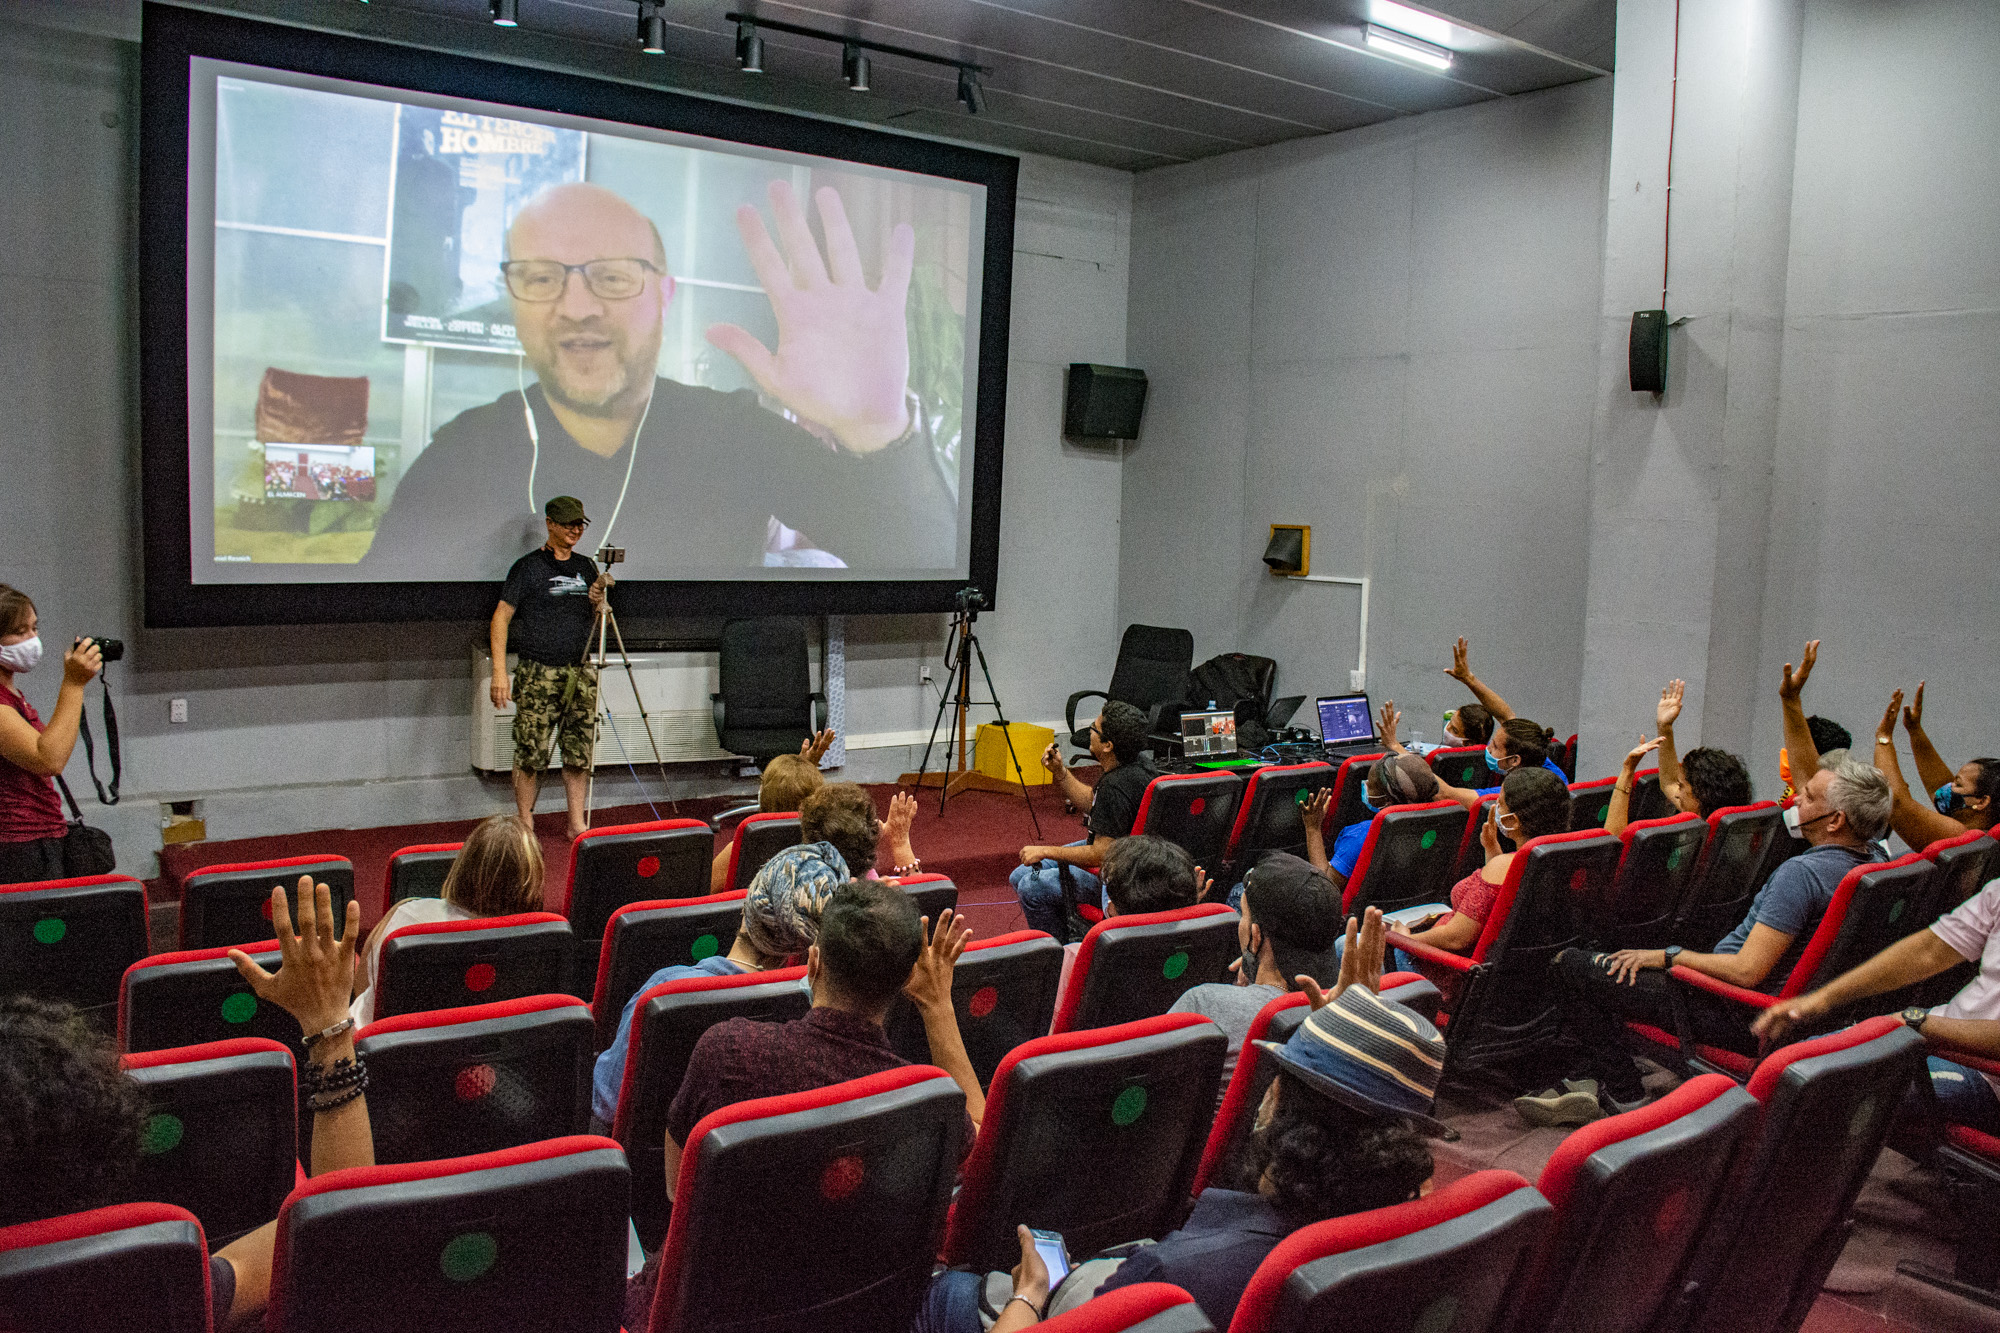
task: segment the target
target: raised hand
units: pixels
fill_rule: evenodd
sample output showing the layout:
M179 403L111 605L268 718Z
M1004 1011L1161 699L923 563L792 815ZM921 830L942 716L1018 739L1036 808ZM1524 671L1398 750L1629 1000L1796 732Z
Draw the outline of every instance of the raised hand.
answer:
M1893 733L1898 714L1902 712L1904 696L1902 690L1899 688L1893 691L1890 701L1875 734L1877 743L1893 743Z
M1816 663L1820 641L1815 639L1807 642L1802 653L1799 666L1795 671L1792 663L1785 663L1779 693L1782 700L1796 700L1810 677Z
M936 928L931 930L929 918L921 918L921 925L924 935L924 946L903 989L906 996L920 1009L942 1007L948 1009L951 1004L952 975L955 964L971 938L972 929L964 924L965 918L953 911L940 915Z
M1487 860L1491 860L1502 853L1501 832L1498 825L1497 800L1488 807L1487 817L1481 824L1481 844Z
M1681 679L1673 679L1661 692L1660 700L1656 708L1657 730L1662 733L1669 732L1682 711L1685 683Z
M1378 992L1386 949L1387 930L1379 908L1369 907L1360 919L1349 918L1339 974L1331 992L1323 992L1312 977L1303 974L1295 978L1295 984L1307 994L1312 1008L1316 1010L1323 1007L1353 985L1361 985L1372 993Z
M1468 685L1474 678L1474 674L1469 664L1469 646L1467 638L1460 636L1456 641L1453 650L1453 666L1445 670L1446 675Z
M835 731L829 728L808 736L801 746L798 757L817 767L836 739Z
M278 973L267 972L241 949L230 949L227 955L258 996L280 1006L299 1020L303 1034L310 1035L337 1024L347 1015L353 986L355 943L359 935L360 904L349 901L343 930L336 935L330 887L303 875L298 882L297 931L283 885L273 887L271 899L273 924L283 958Z
M884 822L883 836L888 840L892 848L907 845L910 832L917 810L917 798L911 793L899 790L891 799L888 815Z
M1629 771L1636 770L1637 765L1645 755L1657 749L1664 740L1664 736L1658 736L1644 740L1629 752L1624 761L1624 768Z
M1323 830L1332 806L1333 791L1331 787L1322 787L1312 792L1302 809L1303 822L1308 830Z
M814 195L827 244L824 259L790 183L776 179L767 188L784 253L774 245L757 208L747 203L737 209L737 224L747 255L772 305L779 331L775 353L739 325L721 324L706 329L707 341L740 361L761 390L803 418L828 429L847 450L870 454L898 438L910 425L907 397L909 362L906 305L914 253L914 231L900 223L891 232L877 289L868 288L855 238L838 192L823 186Z
M1198 903L1207 901L1208 896L1213 884L1205 870L1197 865L1194 872L1194 878L1196 889L1195 901Z
M1393 751L1402 749L1396 738L1402 715L1393 700L1385 700L1380 711L1380 721L1381 733L1385 746Z
M1908 705L1901 712L1906 731L1914 733L1922 730L1923 724L1924 696L1927 682L1920 681Z

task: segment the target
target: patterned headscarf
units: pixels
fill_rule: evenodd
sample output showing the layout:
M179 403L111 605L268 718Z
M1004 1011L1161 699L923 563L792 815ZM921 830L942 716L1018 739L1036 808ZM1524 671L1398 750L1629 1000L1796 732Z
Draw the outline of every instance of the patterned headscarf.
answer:
M825 841L792 846L776 854L759 869L748 888L742 915L742 932L757 953L774 959L802 954L816 941L820 915L835 890L851 877L844 859L831 843Z

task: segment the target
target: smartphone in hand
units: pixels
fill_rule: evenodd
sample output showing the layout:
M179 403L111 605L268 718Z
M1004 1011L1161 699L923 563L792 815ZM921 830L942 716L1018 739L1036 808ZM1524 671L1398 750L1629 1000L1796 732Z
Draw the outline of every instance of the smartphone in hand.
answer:
M1039 1254L1048 1270L1049 1289L1053 1290L1069 1272L1071 1266L1064 1239L1059 1232L1031 1228L1030 1233Z

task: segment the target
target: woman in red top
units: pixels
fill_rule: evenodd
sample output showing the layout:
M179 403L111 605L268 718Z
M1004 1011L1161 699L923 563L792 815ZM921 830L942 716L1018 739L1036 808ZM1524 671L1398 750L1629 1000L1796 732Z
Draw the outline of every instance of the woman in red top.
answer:
M1456 884L1449 894L1451 913L1425 912L1412 923L1416 928L1407 932L1412 939L1461 956L1473 949L1491 912L1516 852L1501 850L1507 839L1517 848L1534 838L1569 831L1572 805L1569 789L1560 777L1545 768L1519 767L1507 774L1481 831L1485 865Z
M54 711L46 727L17 685L16 675L33 669L43 658L36 608L26 594L0 583L0 884L63 878L63 842L68 829L52 777L62 772L75 746L84 703L84 686L102 670L101 654L94 640L82 639L62 658L63 677Z

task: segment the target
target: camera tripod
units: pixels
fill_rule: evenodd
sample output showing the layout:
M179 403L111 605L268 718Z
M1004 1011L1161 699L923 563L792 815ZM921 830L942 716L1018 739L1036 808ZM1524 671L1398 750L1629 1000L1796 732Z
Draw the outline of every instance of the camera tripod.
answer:
M663 788L667 779L665 763L636 679L636 675L606 589L606 595L597 610L594 628L595 650L587 656L598 676L599 696L593 714L591 761L585 804L585 823L587 828L594 803L597 749L609 710L603 694L603 674L609 663L609 645L614 643L617 656L623 666L647 735L655 764L659 766ZM606 572L623 558L623 548L607 548L599 552L599 559ZM670 806L677 810L677 804L669 797ZM629 754L626 758L628 768L632 767ZM652 811L657 819L658 812L655 806ZM623 754L622 739L618 743Z
M976 590L968 590L970 596L962 594L953 620L945 654L951 665L919 770L899 776L899 784L940 788L939 814L950 797L966 790L1009 792L1018 790L1029 812L1038 840L1041 836L1039 820L1030 797L1005 714L974 627L981 598ZM978 771L968 764L968 715L975 702L970 695L970 668L975 654L988 692L988 700L976 702L993 707L1016 775L1013 784ZM947 710L954 712L957 741L956 767L950 771L928 772L928 764Z

